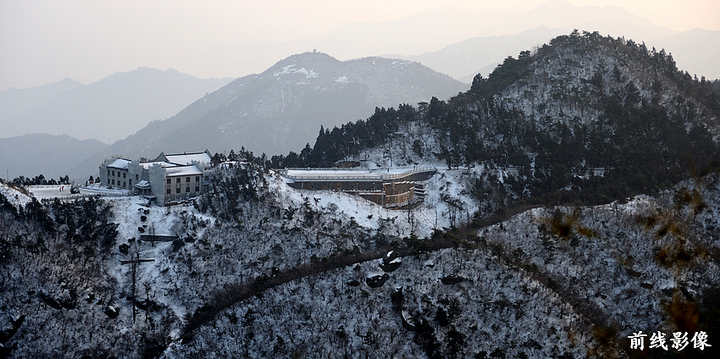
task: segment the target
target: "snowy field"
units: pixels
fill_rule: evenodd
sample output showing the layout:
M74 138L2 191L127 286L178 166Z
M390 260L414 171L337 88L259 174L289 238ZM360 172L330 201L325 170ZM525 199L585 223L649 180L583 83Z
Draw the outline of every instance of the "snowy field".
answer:
M16 206L23 206L30 202L31 198L11 188L4 184L0 184L0 194L4 195L8 200L8 201L12 203Z
M70 191L71 185L35 185L26 187L28 190L37 200L60 198L70 199L75 198L79 198L90 195L111 196L126 196L130 194L129 190L117 189L109 189L105 187L95 185L86 187L80 187L80 194L72 194Z
M28 186L27 188L30 193L38 200L47 199L51 199L61 197L67 197L71 195L70 190L71 185L36 185L32 186Z
M119 189L110 189L106 187L98 185L91 185L89 186L80 187L80 193L86 195L90 195L113 196L126 196L130 194L129 190Z

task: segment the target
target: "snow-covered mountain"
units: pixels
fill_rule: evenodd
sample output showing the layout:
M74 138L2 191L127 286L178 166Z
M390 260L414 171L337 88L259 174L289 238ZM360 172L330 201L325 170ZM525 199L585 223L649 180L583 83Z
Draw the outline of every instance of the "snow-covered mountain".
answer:
M244 73L260 71L277 59L299 52L315 48L341 59L350 59L372 55L402 58L431 53L466 40L477 38L509 37L544 26L567 33L575 29L636 39L642 39L649 43L672 35L676 32L637 16L617 6L577 5L564 1L553 0L538 4L535 8L518 15L507 11L488 10L480 12L469 11L438 2L437 7L402 19L367 23L350 23L323 34L300 40L286 41L269 41L231 46L220 46L188 56L185 60L191 64L203 64L212 68L237 68L248 69ZM478 71L492 63L480 63L456 76L456 63L449 58L442 68L421 62L439 72L450 75L457 79L470 75L470 71ZM504 51L494 52L492 58L498 58L493 66L508 56L514 56L521 50L548 41L551 36L536 42L526 43L522 49L511 47ZM712 68L713 60L704 56L702 50L687 53L691 57L698 55L707 63L707 68ZM692 72L703 73L702 69L687 68ZM707 46L715 44L708 41Z
M443 102L435 97L415 108L409 105L379 110L365 120L322 131L313 147L268 161L238 150L241 159L234 168L218 168L209 192L190 204L168 207L148 206L142 197L46 201L41 203L8 186L0 185L0 320L2 353L18 357L280 357L545 358L718 357L720 325L720 266L720 174L712 166L717 156L719 98L712 85L678 70L671 56L630 41L586 33L573 33L504 61L488 78L477 76L470 90ZM439 172L424 184L424 201L411 208L391 210L348 193L294 189L269 166L294 161L304 166L332 164L341 159L362 161L366 166L435 165ZM295 63L284 63L269 74L271 81L306 85L321 72ZM648 346L651 335L665 334L667 350ZM687 332L689 346L680 351L669 339ZM146 233L177 236L165 242L138 240ZM632 347L630 337L642 330L645 352ZM275 114L284 106L251 107ZM706 346L701 346L700 333L708 334Z
M0 241L2 283L0 316L5 352L17 358L62 355L101 357L244 357L313 356L319 352L341 357L472 357L483 353L495 357L624 357L633 353L626 338L636 332L708 331L718 321L711 316L720 270L717 265L720 195L716 174L682 184L656 197L640 196L627 202L596 206L535 208L486 228L471 228L463 212L478 207L478 199L464 189L472 174L467 169L443 170L426 185L428 200L412 210L388 210L354 196L337 192L295 190L274 174L252 163L222 172L211 195L200 200L196 206L144 207L141 197L40 204L0 184L0 229L13 235ZM178 235L174 241L154 243L137 241L141 233ZM709 349L687 348L696 357L716 355ZM131 265L121 262L137 258L147 260L137 265L135 282ZM712 331L709 344L718 343Z
M480 165L497 169L492 176L478 178L469 190L491 197L502 198L488 213L512 203L557 203L568 202L601 203L665 188L716 163L720 136L720 96L710 81L698 79L677 68L672 56L661 50L651 49L634 41L602 36L598 33L574 33L556 38L534 51L522 51L517 58L509 57L487 78L477 75L471 90L446 102L434 99L416 109L408 106L378 111L366 121L348 124L321 134L313 147L296 154L271 158L275 167L329 166L340 160L355 161L373 158L380 166L417 164L430 160L441 160L448 167L471 167ZM495 182L509 178L500 189Z
M315 140L321 125L329 128L370 116L376 107L396 106L402 103L415 104L433 97L446 98L466 90L468 86L414 62L381 58L366 58L342 62L324 53L309 52L288 57L260 74L243 77L212 93L208 94L167 120L153 122L127 139L115 143L93 161L86 161L78 171L93 171L104 156L116 154L131 158L156 156L161 150L167 153L209 149L213 153L244 147L256 153L279 154L298 149Z
M507 56L514 56L521 51L538 47L559 35L567 33L573 30L553 23L552 28L545 25L516 34L508 35L474 37L446 46L436 51L427 52L417 55L404 56L395 54L385 56L416 61L463 82L470 83L475 75L479 73L487 77ZM714 60L720 56L720 50L714 45L720 41L720 31L710 31L697 29L679 33L661 32L656 33L641 31L614 31L609 27L596 22L585 26L575 26L576 29L613 35L624 34L626 38L645 39L646 46L672 54L679 67L694 75L703 76L709 79L720 79L720 70L714 65ZM637 33L633 37L630 33Z

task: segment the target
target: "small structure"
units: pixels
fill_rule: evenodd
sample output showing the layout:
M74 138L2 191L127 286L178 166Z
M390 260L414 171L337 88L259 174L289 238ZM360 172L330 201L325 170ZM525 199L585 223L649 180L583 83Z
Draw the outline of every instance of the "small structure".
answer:
M121 265L125 265L130 264L131 266L132 282L132 289L133 311L133 323L135 323L136 315L136 277L137 265L141 263L148 262L152 262L156 259L140 259L137 253L135 258L131 258L130 260L120 261Z
M279 171L291 187L298 189L317 190L335 190L357 195L388 208L403 208L424 201L424 182L428 180L438 171L435 167L414 167L410 168L384 168L375 170L340 168L290 168Z

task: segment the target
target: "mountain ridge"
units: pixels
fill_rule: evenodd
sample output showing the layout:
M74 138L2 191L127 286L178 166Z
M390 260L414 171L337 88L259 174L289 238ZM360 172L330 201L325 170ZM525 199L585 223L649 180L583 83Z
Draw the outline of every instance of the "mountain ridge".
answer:
M417 164L428 160L443 161L449 168L481 166L499 169L491 176L477 179L475 191L505 198L487 209L491 212L512 203L562 201L596 204L659 190L687 177L691 167L706 168L716 162L720 129L720 95L709 81L696 79L678 68L671 55L632 41L576 31L568 35L560 36L532 51L522 51L517 59L510 56L487 77L476 76L470 91L454 97L447 103L435 98L416 109L407 105L377 111L371 118L320 133L314 146L283 156L274 156L271 161L273 167L327 167L338 161L372 160L380 166ZM511 178L499 188L487 184L506 177ZM392 147L377 151L378 144ZM404 133L404 136L390 136L394 133Z
M443 357L547 358L665 356L716 358L718 349L720 256L720 171L707 166L717 157L720 96L715 83L697 79L678 69L672 56L629 40L575 32L505 59L487 78L477 75L470 89L445 101L435 98L420 104L377 109L369 118L330 129L322 128L313 147L307 146L289 162L291 156L268 159L239 149L235 166L217 166L209 192L188 205L154 206L142 197L37 202L2 183L0 188L0 252L2 281L0 320L6 340L2 351L20 358L52 355L60 351L74 356L187 358L317 356L438 358ZM366 167L437 165L437 174L417 186L424 201L403 210L390 209L342 191L296 189L267 165L332 166L338 160L361 160ZM707 346L639 350L629 340L641 331L656 336L705 336ZM266 80L313 86L323 72L289 60L268 71ZM177 235L173 243L138 240L145 232ZM208 97L226 105L238 92L223 91ZM122 263L143 258L138 271Z
M475 74L480 73L486 76L508 56L512 56L524 50L546 43L556 36L568 33L574 29L552 28L543 25L537 28L527 30L514 35L487 36L470 38L444 47L436 51L425 52L419 55L404 56L396 54L382 56L417 61L442 73L447 73L452 77L469 84ZM655 47L658 51L662 49L673 54L680 67L700 76L704 76L710 79L720 79L720 71L712 65L712 60L720 56L720 50L711 45L720 41L720 31L711 31L699 29L695 29L649 40L645 39L646 46L650 48ZM588 26L574 28L580 30L586 29L591 32L597 31L598 26ZM629 38L644 38L642 37L633 37L625 36Z
M416 103L434 96L446 98L466 89L466 85L414 62L381 58L369 58L341 61L320 52L308 52L284 58L260 74L242 77L194 102L171 118L163 121L155 121L129 138L116 142L108 148L110 152L96 156L96 164L105 156L119 153L132 158L154 156L161 151L172 152L209 149L214 153L244 147L256 153L281 153L286 150L303 146L314 138L320 126L330 127L369 116L375 107L392 106L398 103ZM87 160L83 166L87 171L98 165Z
M42 174L47 178L56 178L71 174L70 168L79 161L107 147L105 143L92 139L81 140L65 135L55 135L34 133L0 139L0 168L5 169L9 180L22 176L29 178Z
M123 138L145 125L149 121L159 118L169 117L194 100L228 82L228 79L202 79L170 69L164 71L147 67L141 67L127 72L119 71L94 83L69 88L32 104L23 112L14 115L4 114L0 118L4 120L5 134L9 136L35 132L43 132L58 135L64 133L80 139L95 138L110 142ZM30 90L17 90L22 93Z

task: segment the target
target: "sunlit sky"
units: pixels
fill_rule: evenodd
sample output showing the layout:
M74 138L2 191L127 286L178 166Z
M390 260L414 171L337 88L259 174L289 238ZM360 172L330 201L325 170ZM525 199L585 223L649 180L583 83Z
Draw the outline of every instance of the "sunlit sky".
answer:
M452 6L475 12L497 10L506 15L520 15L547 0L472 1L468 0L303 0L225 1L141 0L104 1L90 0L0 0L0 90L42 85L68 77L84 83L97 81L118 71L127 71L143 66L165 69L170 68L201 77L238 77L248 74L241 69L205 69L182 62L183 57L220 46L234 46L271 41L286 41L309 38L323 34L351 22L382 22L401 19L417 13L445 6ZM618 6L654 23L676 31L685 31L693 29L720 30L720 0L565 0L576 6Z

